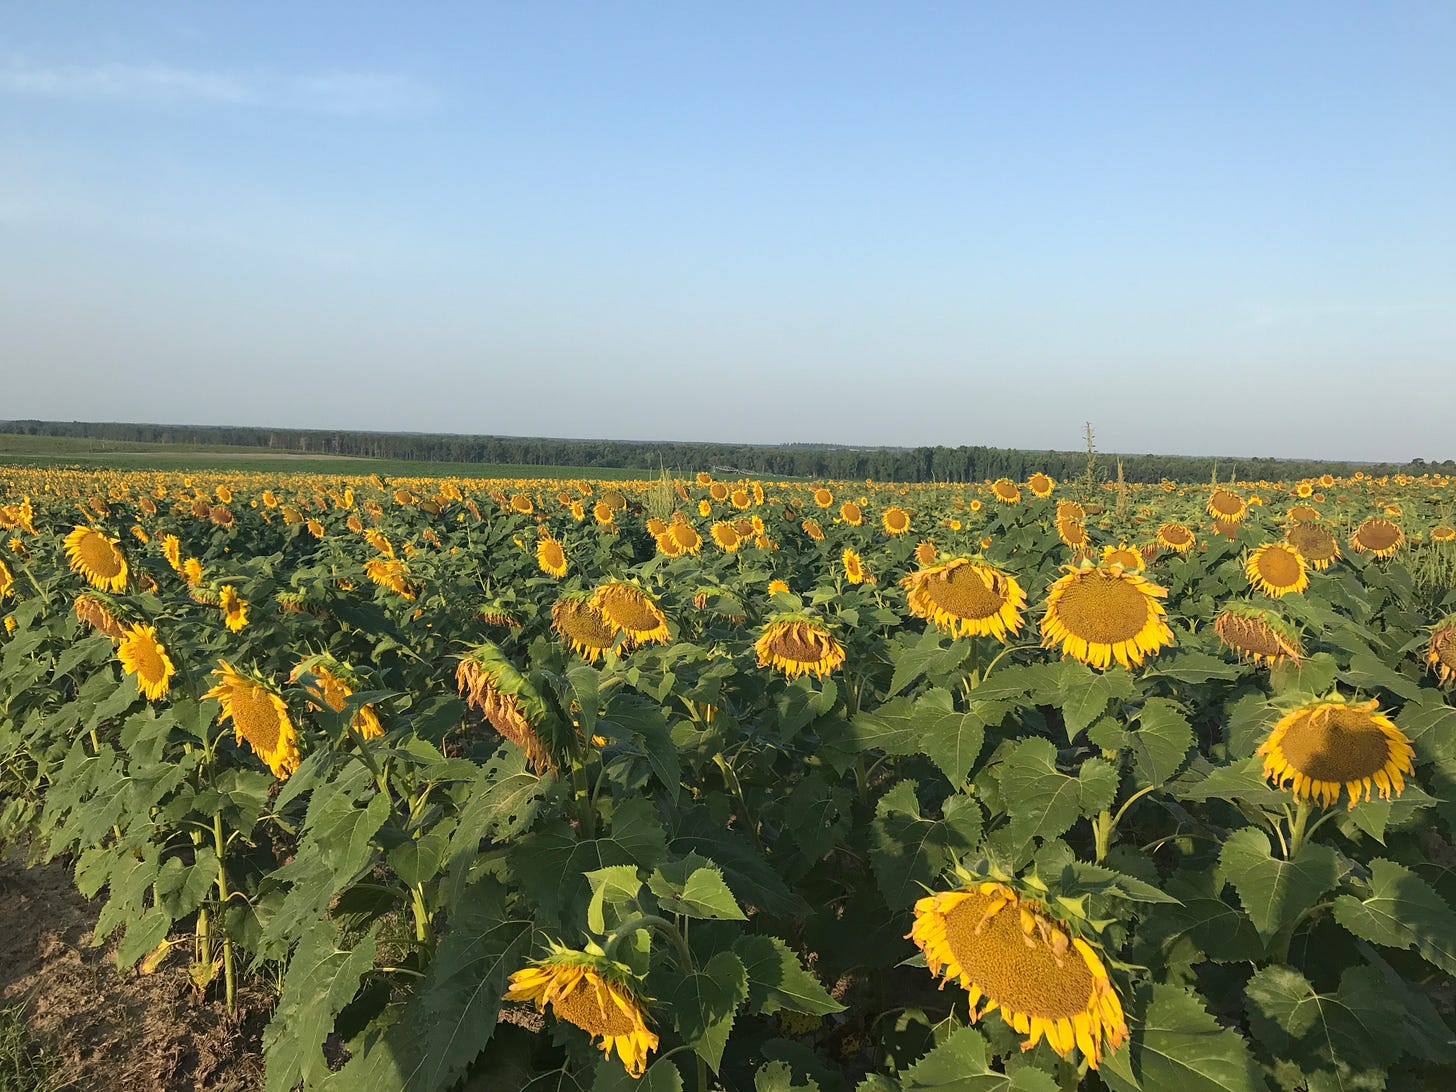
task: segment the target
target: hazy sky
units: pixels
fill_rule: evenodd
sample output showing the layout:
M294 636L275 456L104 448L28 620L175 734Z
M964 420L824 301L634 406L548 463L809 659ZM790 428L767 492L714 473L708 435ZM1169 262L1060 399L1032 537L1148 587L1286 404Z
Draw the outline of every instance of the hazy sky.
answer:
M0 416L740 441L1077 447L1089 418L1103 450L1365 458L1456 457L1456 6L1451 3L927 3L161 4L0 2Z

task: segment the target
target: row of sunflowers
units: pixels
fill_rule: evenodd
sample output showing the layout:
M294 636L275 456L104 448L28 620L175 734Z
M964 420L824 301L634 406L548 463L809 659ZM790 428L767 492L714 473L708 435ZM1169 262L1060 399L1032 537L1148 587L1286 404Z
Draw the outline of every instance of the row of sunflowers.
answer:
M244 982L277 984L265 1046L268 1089L514 1087L912 1090L933 1088L1284 1089L1438 1086L1456 1073L1449 976L1456 972L1456 707L1456 482L1441 476L1149 485L1051 480L924 485L661 478L638 483L0 470L0 835L40 860L72 855L81 891L104 899L95 942L114 941L118 968L183 976L200 1000L232 1007Z

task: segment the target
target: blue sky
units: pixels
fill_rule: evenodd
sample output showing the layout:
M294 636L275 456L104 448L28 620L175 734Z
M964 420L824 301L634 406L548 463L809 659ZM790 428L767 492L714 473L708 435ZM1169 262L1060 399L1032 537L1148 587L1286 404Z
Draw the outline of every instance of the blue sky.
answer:
M1089 419L1104 450L1389 459L1456 457L1456 5L1442 3L1128 4L106 4L0 4L0 416L739 441L1077 447Z

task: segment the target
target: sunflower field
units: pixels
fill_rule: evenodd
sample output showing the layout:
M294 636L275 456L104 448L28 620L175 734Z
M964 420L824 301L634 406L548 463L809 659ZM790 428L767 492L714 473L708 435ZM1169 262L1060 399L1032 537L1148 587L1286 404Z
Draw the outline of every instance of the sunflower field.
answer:
M119 971L186 965L198 999L232 1007L243 983L268 983L276 998L264 1041L267 1092L484 1089L979 1090L1334 1090L1456 1087L1456 528L1456 482L1441 476L1147 485L998 480L980 486L659 478L635 483L0 470L0 841L25 846L32 860L73 859L77 887L102 905L93 943L115 942Z

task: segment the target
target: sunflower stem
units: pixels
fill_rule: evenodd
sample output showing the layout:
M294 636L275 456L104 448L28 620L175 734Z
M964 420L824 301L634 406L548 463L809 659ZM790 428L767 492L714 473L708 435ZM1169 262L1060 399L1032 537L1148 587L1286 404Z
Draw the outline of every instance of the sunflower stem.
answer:
M1313 806L1311 801L1307 799L1301 799L1298 804L1296 813L1293 819L1288 847L1287 859L1293 860L1297 856L1306 836L1308 822Z
M414 919L416 940L427 948L432 946L433 942L429 913L424 898L423 884L418 883L411 886L411 906Z
M656 932L673 943L682 971L687 972L695 970L695 962L685 939L677 926L663 917L653 914L640 914L627 920L614 930L603 949L606 958L618 962L616 953L622 944L627 942L638 930L647 929Z
M225 907L230 897L226 871L225 859L227 840L223 833L221 813L213 813L213 827L215 850L218 860L217 886L219 895L219 908ZM236 987L232 946L230 939L224 929L222 940L226 1011L230 1015L234 1012ZM221 908L218 916L221 924Z

